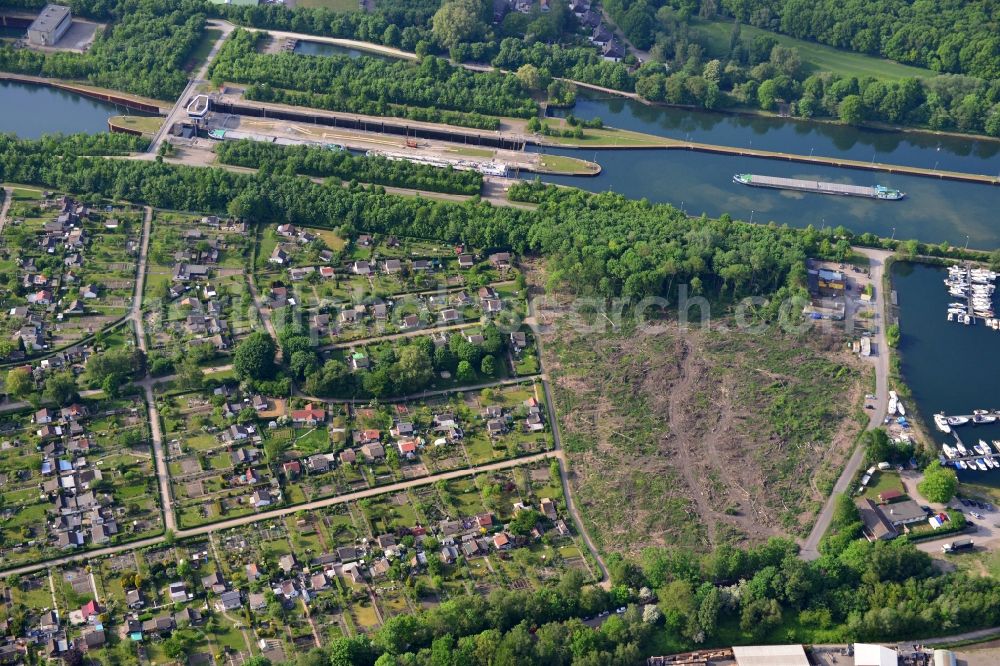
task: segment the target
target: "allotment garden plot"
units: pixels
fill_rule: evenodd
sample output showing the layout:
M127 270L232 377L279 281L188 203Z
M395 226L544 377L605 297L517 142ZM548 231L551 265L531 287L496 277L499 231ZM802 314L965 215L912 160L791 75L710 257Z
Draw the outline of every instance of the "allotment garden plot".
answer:
M64 194L15 186L6 222L0 236L0 272L7 277L0 290L7 315L2 322L3 343L0 356L12 360L35 356L51 350L67 347L120 321L128 312L133 298L143 212L139 207L115 205L89 197L86 201Z

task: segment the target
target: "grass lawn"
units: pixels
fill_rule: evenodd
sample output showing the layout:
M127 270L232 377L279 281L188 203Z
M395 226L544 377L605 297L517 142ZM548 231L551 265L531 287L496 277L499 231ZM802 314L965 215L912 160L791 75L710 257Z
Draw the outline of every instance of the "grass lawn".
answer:
M541 168L546 172L559 174L578 175L596 175L600 168L596 163L570 157L553 155L543 155L541 158Z
M295 0L295 7L320 8L325 8L334 11L346 12L359 10L359 3L355 0Z
M585 129L583 138L552 136L541 136L540 138L545 144L572 147L605 146L638 147L660 147L678 143L676 140L632 131L613 128L604 128L600 129ZM563 122L554 124L560 129L570 127ZM547 119L548 124L552 125L554 119Z
M862 496L877 502L879 494L885 491L892 490L897 490L901 492L905 492L898 474L894 472L884 472L876 471Z
M222 35L222 30L210 28L204 30L201 39L195 48L191 53L185 66L186 71L192 71L200 67L210 52L212 47L218 38Z
M781 46L797 48L803 63L809 72L820 71L829 71L846 77L855 76L859 77L871 76L882 79L896 80L908 77L929 77L937 75L933 71L901 64L894 61L838 49L828 46L775 33L751 26L741 25L741 36L746 41L751 41L758 35L766 34L775 38ZM725 21L701 21L693 20L692 24L696 30L704 35L710 55L719 56L728 52L732 23Z
M162 126L163 118L156 116L133 116L114 116L109 119L110 123L116 126L140 131L145 135L151 136Z

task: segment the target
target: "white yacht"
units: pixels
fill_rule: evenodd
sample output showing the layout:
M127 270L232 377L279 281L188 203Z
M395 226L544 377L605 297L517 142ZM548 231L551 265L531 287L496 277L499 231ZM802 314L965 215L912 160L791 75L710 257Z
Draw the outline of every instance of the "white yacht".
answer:
M941 431L947 433L951 433L951 428L944 414L935 414L933 417L936 427Z

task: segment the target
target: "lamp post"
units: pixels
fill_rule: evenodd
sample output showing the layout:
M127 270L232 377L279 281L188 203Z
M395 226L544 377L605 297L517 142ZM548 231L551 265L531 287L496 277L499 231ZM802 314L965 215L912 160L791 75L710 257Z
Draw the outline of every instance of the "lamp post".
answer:
M752 209L749 222L752 224L755 211L753 210Z

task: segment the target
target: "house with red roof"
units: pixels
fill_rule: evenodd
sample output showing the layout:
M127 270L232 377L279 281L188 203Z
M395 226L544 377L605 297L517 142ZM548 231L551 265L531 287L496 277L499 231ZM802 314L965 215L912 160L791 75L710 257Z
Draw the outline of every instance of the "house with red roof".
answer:
M315 406L310 402L302 409L291 411L291 416L293 423L299 424L314 425L324 422L326 417L325 409L321 406Z

